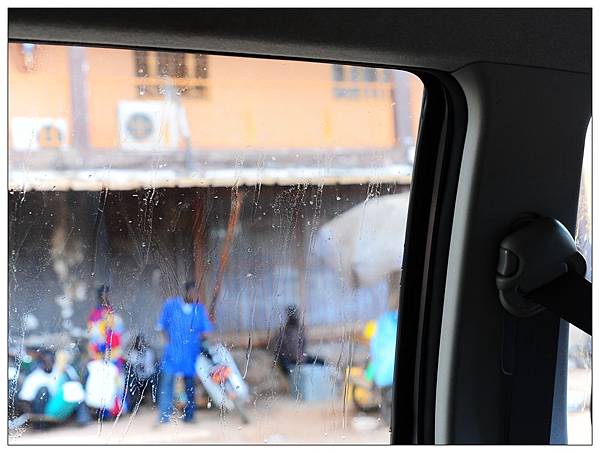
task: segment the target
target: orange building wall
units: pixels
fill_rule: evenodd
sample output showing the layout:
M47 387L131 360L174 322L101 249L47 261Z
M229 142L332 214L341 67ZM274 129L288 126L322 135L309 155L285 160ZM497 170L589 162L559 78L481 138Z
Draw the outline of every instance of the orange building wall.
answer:
M69 67L69 48L59 46L36 46L34 62L35 66L29 71L25 66L20 44L10 43L9 48L8 60L9 66L9 86L8 111L9 119L15 117L42 117L61 118L67 121L68 131L72 131ZM66 139L70 141L70 134ZM9 127L9 140L11 131Z
M395 135L393 101L389 94L391 84L382 82L367 84L382 89L387 95L378 98L338 99L334 97L331 65L305 62L214 56L208 56L208 97L204 99L182 97L191 131L192 149L290 149L339 148L343 149L394 148L396 140ZM115 49L87 48L88 79L87 83L89 138L91 148L119 149L118 103L122 100L138 101L164 99L160 97L140 96L138 92L139 77L135 77L134 51ZM18 68L21 57L20 44L10 44L10 89L9 116L62 116L70 121L69 66L69 47L53 46L37 46L35 71L28 72ZM412 95L417 110L412 120L416 130L418 126L418 110L420 106L421 82L414 76Z
M88 104L89 141L92 148L112 149L119 148L119 131L117 103L120 100L134 100L134 87L132 83L134 71L133 52L129 50L86 48L86 59L89 67L87 88Z
M415 76L411 76L409 80L410 86L409 90L410 94L409 104L410 106L410 116L412 127L413 136L416 141L418 137L418 133L420 122L421 108L424 92L423 85L420 79Z

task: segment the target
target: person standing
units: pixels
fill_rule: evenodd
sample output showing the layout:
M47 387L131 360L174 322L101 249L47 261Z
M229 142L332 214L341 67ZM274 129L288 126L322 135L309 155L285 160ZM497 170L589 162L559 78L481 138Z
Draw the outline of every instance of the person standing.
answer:
M121 317L115 312L111 299L110 287L104 283L97 290L97 301L88 318L88 330L89 338L88 349L89 361L84 372L84 380L86 387L86 404L100 413L102 417L106 415L116 416L126 410L126 402L124 396L124 367L125 361L123 355L122 339L124 332L124 326ZM97 382L104 382L106 376L110 376L110 382L106 382L102 385L96 385ZM80 421L83 425L87 420L86 415L81 415Z
M185 283L183 296L175 296L165 301L159 319L157 327L162 334L165 345L164 349L159 378L159 423L165 423L169 421L173 407L175 377L180 376L184 379L187 402L184 408L184 422L193 422L195 407L195 363L198 356L202 351L202 342L214 330L204 305L199 299L199 292L195 281Z
M275 339L275 349L274 353L276 361L282 371L289 377L295 367L301 364L312 364L321 366L325 364L322 359L308 355L305 351L306 340L303 327L298 316L298 307L294 305L289 305L286 309L286 318L284 323L280 329L279 333Z
M126 358L126 377L127 389L126 389L128 405L130 408L139 407L144 397L145 393L149 390L152 395L156 395L156 382L158 369L158 365L155 351L140 332L135 337L133 342L127 351Z
M123 369L124 361L122 349L122 338L124 331L123 323L121 318L114 310L111 299L110 288L108 285L101 285L97 290L97 299L96 306L92 309L87 322L89 335L88 352L90 360L106 360L112 362L121 370Z

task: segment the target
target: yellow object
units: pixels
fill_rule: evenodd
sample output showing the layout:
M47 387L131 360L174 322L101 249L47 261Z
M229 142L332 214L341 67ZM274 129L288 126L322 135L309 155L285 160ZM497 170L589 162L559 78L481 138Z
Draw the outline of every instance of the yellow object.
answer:
M61 372L65 370L69 364L70 360L70 355L67 351L61 350L60 350L56 352L55 357L55 364L54 366L55 370L59 370Z
M375 320L372 320L366 323L364 330L363 328L363 337L368 340L370 340L375 334L377 325Z
M356 367L347 368L346 372L347 386L346 396L345 397L347 402L352 402L357 411L368 411L376 409L378 404L378 394L374 389L373 384L364 379L364 367L354 366Z

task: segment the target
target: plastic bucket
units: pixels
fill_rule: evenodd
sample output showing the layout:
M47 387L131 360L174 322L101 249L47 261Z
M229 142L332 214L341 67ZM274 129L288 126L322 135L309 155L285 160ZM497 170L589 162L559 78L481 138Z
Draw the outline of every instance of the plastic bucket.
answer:
M337 373L335 367L309 364L302 364L294 368L291 373L290 380L291 394L294 399L305 401L326 401L334 399L337 389Z

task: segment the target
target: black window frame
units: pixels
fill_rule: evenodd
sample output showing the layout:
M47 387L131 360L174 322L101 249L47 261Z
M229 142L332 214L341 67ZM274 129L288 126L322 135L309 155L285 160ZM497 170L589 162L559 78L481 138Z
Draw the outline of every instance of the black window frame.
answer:
M466 100L461 88L451 75L437 71L414 72L424 83L424 97L414 162L402 272L394 386L393 422L391 444L435 444L435 415L437 370L446 277L455 204L467 123Z

